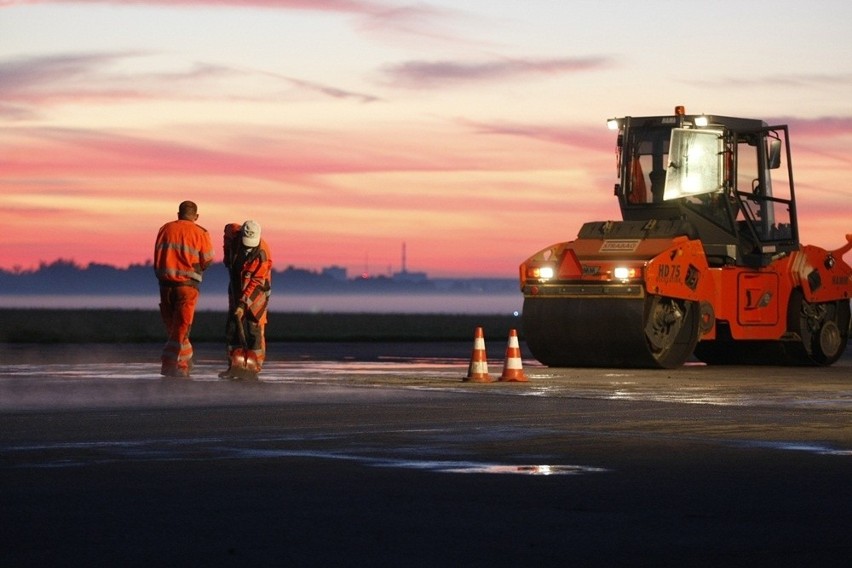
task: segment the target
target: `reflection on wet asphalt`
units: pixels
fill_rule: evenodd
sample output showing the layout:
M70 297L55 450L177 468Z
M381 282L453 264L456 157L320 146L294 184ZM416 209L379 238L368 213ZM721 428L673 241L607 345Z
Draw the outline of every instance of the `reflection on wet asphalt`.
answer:
M400 344L328 345L300 344L271 355L261 375L260 385L246 385L238 399L250 399L258 386L266 386L263 396L276 397L273 385L309 385L336 388L409 389L492 394L510 396L661 402L689 405L806 408L852 410L852 350L832 367L711 367L693 363L676 370L624 369L550 369L527 357L523 362L528 383L499 382L503 361L491 353L489 368L494 383L465 382L469 352L467 344ZM0 389L6 396L0 398L0 409L39 405L39 396L46 395L55 384L76 385L81 393L96 382L100 390L115 392L127 381L176 382L163 380L151 359L156 360L157 347L99 346L36 346L18 355L8 345L0 350L5 364L0 367ZM222 387L201 388L198 384L223 383L217 375L224 367L219 346L201 346L197 351L196 366L186 394L217 398ZM66 388L67 399L44 399L44 405L97 404L97 399L78 399Z
M435 459L418 459L414 457L397 457L370 455L368 450L362 448L363 454L353 449L332 451L308 450L274 447L299 441L291 438L281 439L253 439L242 437L237 445L221 439L195 438L188 440L163 439L136 441L59 443L11 446L6 448L7 458L17 468L73 468L114 463L183 461L260 460L291 458L303 458L330 461L348 461L371 467L411 469L455 474L474 473L528 475L538 476L573 475L607 472L605 468L578 465L518 464L505 464L467 460Z

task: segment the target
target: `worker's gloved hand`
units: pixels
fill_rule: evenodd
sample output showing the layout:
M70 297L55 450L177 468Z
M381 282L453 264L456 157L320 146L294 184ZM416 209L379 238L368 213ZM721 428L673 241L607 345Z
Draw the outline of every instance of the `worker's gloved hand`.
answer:
M234 311L234 315L235 319L239 320L243 319L244 311L243 307L239 307Z

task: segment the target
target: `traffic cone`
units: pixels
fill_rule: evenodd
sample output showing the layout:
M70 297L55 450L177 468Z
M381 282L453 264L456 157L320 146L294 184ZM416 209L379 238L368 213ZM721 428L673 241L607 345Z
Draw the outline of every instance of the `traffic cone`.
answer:
M527 378L523 372L521 356L517 332L515 329L511 329L508 342L503 370L502 374L499 380L509 382L527 382Z
M464 381L483 382L492 382L493 380L488 371L488 366L485 346L484 333L482 327L477 327L475 332L474 345L469 366L467 375Z

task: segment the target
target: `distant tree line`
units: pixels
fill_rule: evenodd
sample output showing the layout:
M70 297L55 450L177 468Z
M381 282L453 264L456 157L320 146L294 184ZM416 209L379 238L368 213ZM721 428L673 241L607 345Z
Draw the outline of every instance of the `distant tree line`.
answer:
M157 295L158 287L151 262L121 268L105 264L91 263L84 267L71 260L60 259L50 263L42 262L37 269L25 270L11 270L0 269L0 294L7 295ZM273 270L273 289L277 292L348 293L421 292L450 292L495 293L517 291L517 281L513 279L427 279L415 282L401 280L386 276L347 279L326 271L318 272L291 266L279 271ZM202 290L226 290L228 285L227 271L222 263L214 263L204 274Z

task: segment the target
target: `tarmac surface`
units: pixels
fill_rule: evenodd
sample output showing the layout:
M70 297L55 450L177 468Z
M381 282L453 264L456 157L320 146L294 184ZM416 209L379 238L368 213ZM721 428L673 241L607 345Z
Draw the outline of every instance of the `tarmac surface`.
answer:
M285 566L434 566L438 565L505 566L846 566L852 552L852 352L829 368L721 367L690 365L671 371L617 369L550 369L524 357L525 382L466 383L470 344L418 343L410 344L274 344L258 384L218 380L225 359L220 345L196 345L197 362L192 381L160 378L157 345L0 345L0 562L4 566ZM489 347L489 367L499 378L504 353Z

